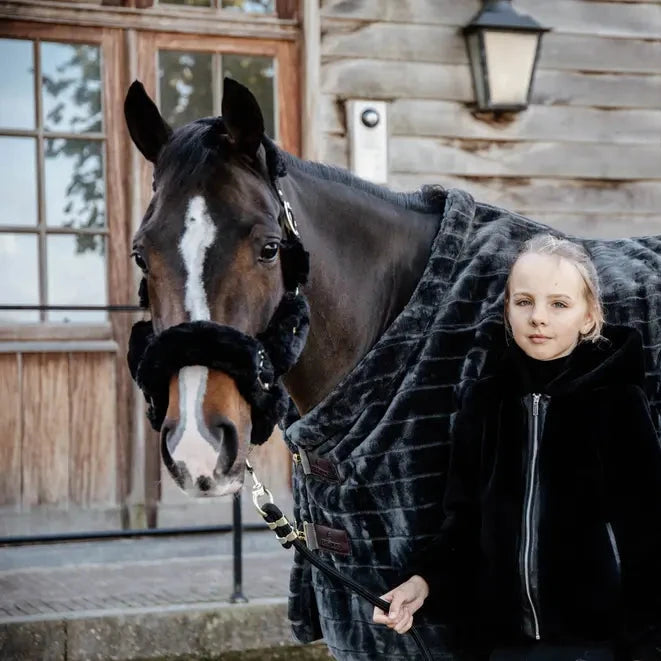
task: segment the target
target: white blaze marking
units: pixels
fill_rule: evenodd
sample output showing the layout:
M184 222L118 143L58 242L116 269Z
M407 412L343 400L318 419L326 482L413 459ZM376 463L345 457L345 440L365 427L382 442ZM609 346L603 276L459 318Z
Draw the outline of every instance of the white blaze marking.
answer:
M218 459L218 453L204 435L199 425L203 424L201 406L206 390L208 371L207 367L197 366L189 366L181 369L178 376L180 407L180 428L174 433L180 433L181 437L172 454L173 460L183 462L194 481L201 476L213 478L213 472Z
M172 455L173 459L184 463L194 482L201 476L212 478L219 454L200 428L205 425L202 407L207 385L208 368L200 366L190 366L181 369L178 376L179 386L179 427L176 431L180 438ZM185 219L185 229L179 245L179 251L182 257L186 271L184 307L191 321L210 320L210 312L203 280L204 264L207 250L213 243L216 233L216 227L209 215L204 198L199 195L190 200Z
M185 219L185 230L180 242L179 251L183 259L187 274L185 288L185 294L184 307L189 314L191 321L211 319L203 279L204 263L207 249L212 245L216 232L216 227L209 215L204 198L198 195L190 200Z

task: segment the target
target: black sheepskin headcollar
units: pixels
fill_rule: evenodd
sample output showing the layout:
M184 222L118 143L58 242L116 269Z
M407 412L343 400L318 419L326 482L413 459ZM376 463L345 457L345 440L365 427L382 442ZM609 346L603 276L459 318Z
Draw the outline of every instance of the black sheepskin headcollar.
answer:
M135 323L130 338L127 359L132 376L142 390L149 405L147 414L153 429L160 430L167 410L169 384L172 376L185 366L199 365L224 372L234 380L241 395L251 406L252 425L251 444L261 444L267 440L277 423L283 419L288 410L288 396L280 379L295 363L303 350L309 329L309 307L306 300L301 294L287 292L283 297L265 332L254 338L233 328L208 321L185 322L154 335L151 322L144 321Z

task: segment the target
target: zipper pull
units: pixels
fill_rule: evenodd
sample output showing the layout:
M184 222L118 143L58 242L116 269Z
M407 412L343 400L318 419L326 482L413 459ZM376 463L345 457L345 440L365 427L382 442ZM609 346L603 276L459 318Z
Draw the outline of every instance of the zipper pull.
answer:
M539 412L539 402L541 398L541 394L533 394L533 416L538 416Z

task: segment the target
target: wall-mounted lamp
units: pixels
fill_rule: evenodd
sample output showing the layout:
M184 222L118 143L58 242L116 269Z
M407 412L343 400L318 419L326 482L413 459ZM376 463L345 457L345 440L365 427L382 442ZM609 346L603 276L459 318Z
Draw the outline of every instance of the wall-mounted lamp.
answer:
M517 111L525 109L528 105L543 33L549 31L529 16L520 14L511 7L511 0L485 0L483 8L464 29L469 54L478 109L496 111Z

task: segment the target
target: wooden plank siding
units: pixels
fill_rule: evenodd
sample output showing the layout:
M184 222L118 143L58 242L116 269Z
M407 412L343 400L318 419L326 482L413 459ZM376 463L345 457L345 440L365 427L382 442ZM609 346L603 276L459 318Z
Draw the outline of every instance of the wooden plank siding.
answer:
M20 356L14 354L0 355L0 403L0 427L3 431L0 435L0 465L2 472L2 478L0 482L0 505L19 505L21 501L22 477L22 446L21 442L22 430L21 405Z
M69 354L69 390L70 424L69 477L69 502L79 505L112 504L116 502L117 484L117 474L116 465L118 460L117 445L119 439L116 415L117 404L116 389L116 367L114 354L83 353Z
M21 505L28 508L38 505L55 505L61 509L70 505L113 505L117 502L116 475L116 384L115 357L113 353L60 352L52 353L0 354L0 394L3 405L0 409L0 422L4 431L0 443L0 462L3 478L0 488L0 506Z
M534 105L519 116L506 115L498 118L488 114L480 119L467 112L465 104L451 101L401 98L391 102L388 116L390 136L451 137L493 141L509 140L520 141L588 142L636 145L649 145L654 136L661 136L661 114L657 110L582 108L563 108ZM320 121L323 132L342 136L346 132L344 112L345 102L332 95L322 95L322 112Z
M22 474L23 478L22 497L23 506L67 504L69 494L69 457L71 432L69 386L69 359L67 354L61 353L53 354L36 353L24 354L21 379L21 406L23 414L22 453Z
M322 63L322 91L343 98L371 98L389 100L403 98L460 101L470 107L473 103L472 83L467 65L441 65L424 62L389 61L345 58ZM538 68L532 98L533 105L574 106L605 108L658 108L661 101L661 75L572 72L555 71Z
M412 190L423 184L437 184L470 190L476 199L487 200L494 204L511 209L517 209L528 215L538 212L548 214L583 213L595 215L601 214L640 215L658 215L661 204L661 187L655 182L610 181L516 177L511 178L493 177L455 177L443 175L441 180L433 179L429 175L405 174L391 175L391 185L398 190Z
M577 0L516 0L516 11L529 13L541 23L553 28L556 32L563 33L657 39L661 31L661 12L656 1L636 2ZM406 24L465 26L482 6L481 0L464 0L457 2L450 0L400 0L396 2L384 2L380 0L321 0L322 18L332 17Z
M442 64L468 64L468 58L464 38L457 26L424 25L389 23L367 23L353 20L326 18L325 29L330 31L325 37L323 61L342 58L373 58L376 52L379 60L424 62ZM620 38L554 33L540 54L540 64L541 68L572 71L580 70L598 72L661 73L661 41L639 38Z
M530 14L553 31L545 35L530 107L522 113L498 115L474 112L474 95L462 30L483 4L478 0L404 0L400 2L321 0L321 93L319 99L320 159L345 167L349 162L345 114L346 100L371 98L388 101L390 185L399 190L412 190L424 184L456 186L472 191L477 199L513 209L567 231L604 236L661 232L661 217L658 204L661 199L661 3L576 0L515 0L515 9Z
M449 175L478 176L543 176L563 178L604 179L654 179L661 174L660 145L631 145L595 143L569 143L538 141L523 142L509 141L489 141L460 138L447 138L435 139L411 137L392 137L390 141L390 165L393 172L426 173L442 172Z

